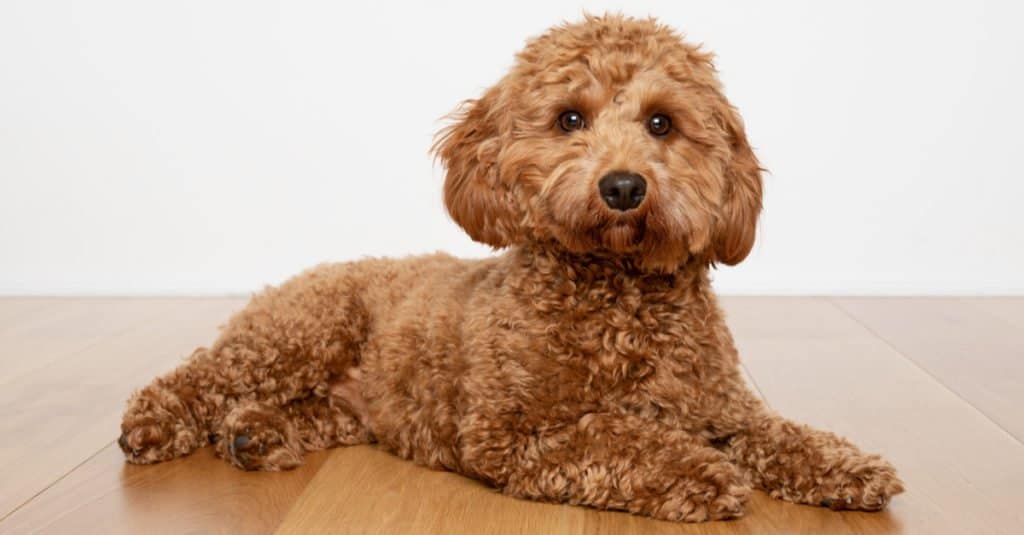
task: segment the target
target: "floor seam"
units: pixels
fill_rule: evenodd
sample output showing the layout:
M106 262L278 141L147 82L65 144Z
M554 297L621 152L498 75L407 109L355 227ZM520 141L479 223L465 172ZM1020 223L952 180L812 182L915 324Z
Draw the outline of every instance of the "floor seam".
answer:
M69 470L46 485L44 487L0 518L0 524L6 521L10 518L17 512L22 509L48 490L66 478L74 472L93 459L113 444L113 440L104 444L96 451L77 464Z
M40 368L23 372L18 376L11 378L5 378L5 384L20 381L27 375L39 370L44 369L58 363L62 359L72 358L107 343L111 340L122 338L126 335L151 323L155 320L172 313L169 309L150 313L136 318L132 322L120 329L111 332L103 337L95 339L78 348L58 353L52 354Z
M145 328L155 320L176 313L170 309L164 309L146 314L124 327L101 338L69 351L51 359L36 371L55 365L62 359L70 358L115 340L122 338L129 333ZM0 526L20 510L97 456L115 442L111 441L105 443L97 450L40 489L31 496L7 512L0 516ZM216 300L200 300L204 306L212 307L211 302ZM18 377L19 380L34 371L29 371Z
M746 376L750 381L755 390L758 394L763 402L770 407L768 400L760 386L756 378L753 374L748 366L743 362L741 357L740 363L740 367L744 370Z
M955 397L970 407L1017 443L1024 446L1024 441L1008 430L977 406L928 369L922 364L899 349L886 338L836 301L835 297L823 297L827 302L883 343L889 348L901 356Z
M10 322L12 319L16 319L24 315L46 310L48 308L54 308L57 303L49 302L44 302L25 310L21 311L20 313L11 318L4 318L4 323L9 323L2 328L0 328L0 334L4 334L9 331L13 330L17 328L17 324ZM0 301L2 301L1 297Z

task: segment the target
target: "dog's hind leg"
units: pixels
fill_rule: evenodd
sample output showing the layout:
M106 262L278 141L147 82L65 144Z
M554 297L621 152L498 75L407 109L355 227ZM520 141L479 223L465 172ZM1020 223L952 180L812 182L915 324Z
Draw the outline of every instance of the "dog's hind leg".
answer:
M347 370L358 365L361 346L367 335L369 315L363 305L362 294L367 285L367 267L357 263L321 266L254 297L244 310L232 317L213 347L198 349L185 365L158 379L132 397L125 413L119 443L130 462L145 464L181 456L209 443L230 422L267 421L282 437L265 436L268 443L279 438L289 445L287 428L279 420L288 418L299 432L303 427L301 407L318 414L324 410L311 400L307 405L294 402L327 398L332 385L347 375ZM294 463L285 456L273 461L275 467L284 468ZM316 442L307 432L308 447L324 447L325 441ZM346 427L341 418L336 425ZM379 265L370 268L383 272ZM325 417L317 422L332 421ZM301 441L301 431L295 439Z
M254 401L246 401L235 406L225 417L214 435L215 453L237 467L247 470L260 470L273 471L293 469L302 463L304 448L299 439L298 425L286 411L273 405Z
M312 396L295 401L282 408L254 401L241 403L229 412L215 433L215 450L218 455L237 467L247 470L275 471L292 469L301 464L304 453L342 445L351 445L371 442L372 436L356 415L347 407L329 397Z

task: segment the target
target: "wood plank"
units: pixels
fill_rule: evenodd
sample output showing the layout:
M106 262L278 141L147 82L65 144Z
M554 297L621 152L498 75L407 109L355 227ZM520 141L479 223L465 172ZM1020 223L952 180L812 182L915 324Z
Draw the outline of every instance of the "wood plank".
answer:
M334 450L280 526L278 533L484 533L579 533L583 522L583 508L537 503L507 498L477 482L452 473L429 470L368 446L358 446Z
M504 496L480 483L457 474L423 468L368 445L334 450L278 529L277 534L331 533L416 534L486 533L495 534L540 533L561 534L721 534L798 533L793 526L808 528L805 532L816 533L823 519L833 514L825 510L785 504L757 492L747 516L735 521L692 524L665 522L619 512L601 511L580 507L533 502ZM849 529L837 533L853 533Z
M255 534L271 533L328 455L322 452L308 455L303 465L293 471L280 473L243 472L214 457L211 448L204 448L186 458L150 466L127 465L119 448L112 444L47 491L0 524L0 534L43 533L164 534L198 533Z
M1024 332L1024 297L987 297L985 298L970 299L970 304L974 307L1002 320L1016 327L1018 333Z
M640 534L683 533L706 534L731 533L854 533L865 527L884 532L893 528L891 516L865 513L835 513L822 508L798 506L772 499L762 493L756 493L745 516L739 520L695 525L657 521L623 513L523 501L503 496L479 483L455 474L429 470L365 446L334 451L281 525L279 533L315 533L329 531L337 533L535 533Z
M0 297L0 332L16 326L20 323L31 321L26 316L30 318L46 308L51 307L58 303L60 300L56 298L30 297Z
M969 298L835 298L834 302L858 321L1001 426L1020 441L1024 441L1024 387L1024 326L1016 325L1011 321L1024 322L1024 300L1000 300Z
M850 519L873 516L868 513L834 513L827 510L784 503L757 492L745 516L734 521L691 524L665 522L619 512L601 511L586 508L524 501L504 496L478 482L452 473L429 470L368 446L335 450L282 523L277 534L323 533L426 534L475 533L503 534L532 533L570 534L702 534L839 533L859 533L853 528L868 527L883 530L890 525L882 515L862 519L856 526L847 525Z
M846 435L867 450L883 454L897 467L906 484L908 491L896 498L884 513L832 513L817 526L822 533L837 531L939 533L1020 533L1024 528L1024 512L1019 505L1024 499L1024 446L830 302L811 298L731 298L723 300L743 359L767 399L781 413L793 419Z
M0 387L24 382L24 377L32 371L50 365L159 316L167 309L189 301L184 299L66 298L54 307L45 309L19 321L12 327L0 332L0 364L5 372L0 377Z
M154 376L173 367L196 346L210 343L216 335L216 327L245 302L241 299L167 300L133 300L103 301L104 317L128 318L133 315L148 318L141 324L108 336L70 354L36 361L32 367L24 366L19 381L8 381L0 391L0 406L3 410L0 420L0 436L18 438L0 443L0 519L117 437L124 403L134 389L142 386ZM54 350L71 348L74 337L56 335L67 343L47 346L48 334L57 331L82 331L65 325L43 322L47 326L20 340L28 360L36 359L35 345ZM92 324L76 304L70 318Z
M149 467L125 466L117 448L110 445L0 523L0 533L270 532L280 524L280 532L415 533L858 533L862 532L1009 533L1024 531L1024 515L1017 505L1024 497L1024 446L831 303L823 299L729 298L722 300L748 370L769 403L786 416L847 435L868 450L885 454L899 469L909 488L883 513L832 512L821 508L785 504L757 492L744 517L736 521L695 525L660 522L627 514L515 500L455 474L426 470L365 445L313 455L299 471L282 474L244 473L214 459L207 448L186 459ZM39 386L0 390L0 407L31 398L34 390L64 392L55 402L40 403L17 427L61 417L59 428L86 420L94 423L43 445L42 462L24 473L32 474L65 457L81 462L81 452L61 449L63 443L111 442L126 394L195 346L208 343L211 335L202 331L228 317L215 303L205 314L175 314L130 331L69 357L29 369L26 384ZM92 413L84 401L119 388L111 410ZM75 381L84 369L95 373L80 390ZM6 497L5 480L0 474L0 498Z

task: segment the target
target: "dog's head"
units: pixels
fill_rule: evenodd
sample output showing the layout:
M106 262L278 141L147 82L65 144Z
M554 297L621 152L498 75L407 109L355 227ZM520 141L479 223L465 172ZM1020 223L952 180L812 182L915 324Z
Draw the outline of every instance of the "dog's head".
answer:
M684 42L674 31L651 20L609 16L587 18L581 23L560 26L529 42L510 72L479 99L466 102L456 114L455 123L440 133L434 150L446 165L445 203L452 217L473 239L498 248L525 242L551 242L575 253L600 253L632 257L643 269L673 271L689 259L734 264L745 258L753 245L761 201L760 167L746 139L741 120L722 92L710 55Z

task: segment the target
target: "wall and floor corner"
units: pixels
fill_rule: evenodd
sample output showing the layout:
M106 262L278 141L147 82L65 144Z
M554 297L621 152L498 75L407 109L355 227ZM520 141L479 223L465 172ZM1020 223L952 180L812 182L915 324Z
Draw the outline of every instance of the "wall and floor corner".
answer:
M561 19L623 7L621 2L566 3L365 5L217 2L162 4L117 1L44 3L17 0L0 3L0 294L216 294L249 292L321 261L445 250L461 255L485 255L445 217L440 199L440 174L426 153L441 116L500 77L523 40ZM725 294L1024 294L1024 219L1019 126L1024 120L1021 18L1024 8L1012 2L910 2L837 6L810 2L730 3L629 2L631 15L653 14L715 51L728 94L744 115L752 141L769 173L760 241L749 261L716 275Z

